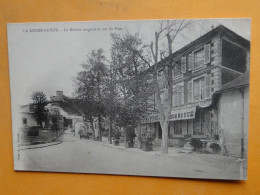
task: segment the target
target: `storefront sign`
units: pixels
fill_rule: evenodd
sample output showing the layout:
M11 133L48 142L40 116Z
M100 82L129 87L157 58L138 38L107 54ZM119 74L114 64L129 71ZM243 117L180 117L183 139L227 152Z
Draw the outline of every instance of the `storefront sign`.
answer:
M192 108L187 108L173 111L171 112L170 121L182 120L191 119L195 118L195 115L196 107L190 107Z
M190 108L186 108L178 110L173 111L171 112L170 121L183 120L190 119L194 119L195 117L195 115L196 107L192 107ZM150 123L159 122L160 120L159 121L159 116L157 115L152 115L148 116L141 121L141 123Z

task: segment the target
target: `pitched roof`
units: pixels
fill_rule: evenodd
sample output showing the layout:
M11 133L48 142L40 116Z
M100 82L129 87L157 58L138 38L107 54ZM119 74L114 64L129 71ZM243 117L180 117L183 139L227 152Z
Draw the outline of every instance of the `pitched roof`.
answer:
M211 38L215 36L220 33L225 33L230 36L231 36L237 41L241 43L244 47L249 48L250 46L250 41L242 37L229 29L222 25L220 25L206 33L193 41L189 43L183 47L173 53L169 56L163 59L158 62L158 68L166 64L167 62L170 58L177 59L178 59L185 54L184 53L193 49L193 47L202 42L208 41ZM143 71L146 72L146 73L153 70L154 66L153 64L151 67L150 66L147 70Z
M222 25L220 25L206 33L200 37L196 39L180 49L173 53L173 57L179 55L183 55L183 51L184 52L188 49L196 45L201 42L203 42L216 35L219 33L225 33L232 36L236 37L236 40L243 43L241 44L245 45L243 46L249 48L250 46L250 41L249 41Z

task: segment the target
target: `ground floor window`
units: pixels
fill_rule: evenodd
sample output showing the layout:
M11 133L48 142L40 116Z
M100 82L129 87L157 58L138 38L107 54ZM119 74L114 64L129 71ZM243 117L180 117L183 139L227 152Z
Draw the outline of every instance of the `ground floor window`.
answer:
M179 121L175 121L174 124L174 134L177 135L181 135L182 133L182 121L181 120Z
M196 135L204 135L203 127L204 125L204 112L203 112L199 110L198 110L195 115L194 123L193 134Z
M162 139L162 130L161 126L159 122L157 122L157 138Z
M27 125L27 118L23 118L22 121L23 119L23 124L26 125Z

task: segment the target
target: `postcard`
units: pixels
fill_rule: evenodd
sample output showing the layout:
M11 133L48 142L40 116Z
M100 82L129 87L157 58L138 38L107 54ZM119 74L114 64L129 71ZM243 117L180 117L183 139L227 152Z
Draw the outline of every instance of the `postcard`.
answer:
M13 148L14 170L21 171L65 172L146 176L235 180L247 180L247 174L249 93L251 20L247 18L233 18L231 19L185 19L121 21L74 22L26 23L8 23L8 42L12 121Z

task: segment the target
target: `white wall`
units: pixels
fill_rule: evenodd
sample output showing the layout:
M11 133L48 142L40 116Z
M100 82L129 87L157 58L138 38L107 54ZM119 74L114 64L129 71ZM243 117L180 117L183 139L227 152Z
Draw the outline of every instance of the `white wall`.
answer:
M21 122L21 127L22 127L29 126L27 127L37 126L37 123L33 116L33 114L29 113L21 113L21 120L20 118ZM27 125L23 124L23 118L26 118L27 120Z
M218 129L219 127L221 142L223 139L226 144L227 150L231 155L240 156L241 152L241 143L242 131L244 131L245 139L245 151L247 152L248 125L248 107L249 109L248 99L249 91L248 93L248 86L245 91L245 97L243 101L241 93L238 89L235 89L227 92L223 92L220 96L218 107ZM244 126L242 126L242 119L244 116ZM243 111L243 106L244 108L244 114Z

